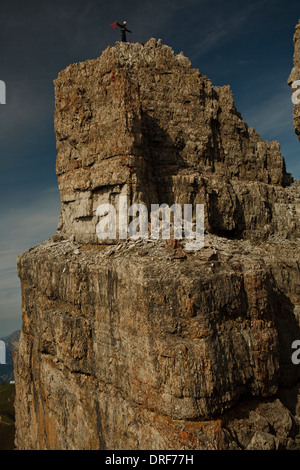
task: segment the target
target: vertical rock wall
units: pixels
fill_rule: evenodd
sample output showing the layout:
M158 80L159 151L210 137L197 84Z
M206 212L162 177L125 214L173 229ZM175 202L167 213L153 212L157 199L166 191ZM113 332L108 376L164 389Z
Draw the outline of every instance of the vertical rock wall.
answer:
M299 93L300 85L300 20L297 26L296 25L296 30L294 36L294 66L292 71L289 77L288 82L292 89L293 96L294 110L293 117L294 115L294 123L295 131L300 141L300 91Z
M62 206L58 231L52 238L18 257L18 273L21 279L23 327L19 346L15 355L16 403L16 444L19 449L274 449L299 447L299 367L291 361L291 343L300 338L299 183L287 174L278 142L264 142L254 129L249 128L236 109L229 87L214 87L209 79L191 68L189 60L152 38L147 44L118 44L105 50L100 58L69 66L60 73L55 83L56 102L57 170ZM186 251L183 240L99 240L96 234L97 208L102 202L117 205L121 196L126 196L129 204L140 202L149 207L154 203L203 204L205 211L205 245L200 251Z

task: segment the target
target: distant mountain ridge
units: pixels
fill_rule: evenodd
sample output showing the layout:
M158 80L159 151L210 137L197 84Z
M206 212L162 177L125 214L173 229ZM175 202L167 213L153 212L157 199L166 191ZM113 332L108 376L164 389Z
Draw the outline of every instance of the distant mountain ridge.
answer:
M19 341L21 330L17 330L7 337L0 338L0 340L4 341L6 346L6 364L0 364L0 382L9 382L14 380L14 369L13 362L12 353Z

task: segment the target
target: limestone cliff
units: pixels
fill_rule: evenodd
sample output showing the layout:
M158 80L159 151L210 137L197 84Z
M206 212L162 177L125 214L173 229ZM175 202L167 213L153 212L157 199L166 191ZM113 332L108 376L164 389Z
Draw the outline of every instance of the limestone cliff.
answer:
M121 43L106 49L98 59L70 65L55 80L55 128L57 139L57 172L62 205L58 230L54 237L18 257L18 271L22 286L22 334L15 357L16 401L16 446L21 449L270 449L299 447L299 406L298 395L300 368L291 361L293 340L300 339L299 244L299 183L287 174L278 142L264 142L254 129L248 127L237 110L229 86L216 87L181 54L175 55L169 47L152 38L146 45ZM110 203L117 207L121 196L126 196L128 204L143 203L148 209L153 204L203 204L205 213L205 244L201 250L186 250L185 240L119 239L100 241L96 235L97 207L102 203Z
M288 79L288 82L292 89L293 94L294 98L293 100L294 106L294 123L295 131L300 141L300 92L298 91L300 88L300 20L299 20L294 36L294 66L292 71Z

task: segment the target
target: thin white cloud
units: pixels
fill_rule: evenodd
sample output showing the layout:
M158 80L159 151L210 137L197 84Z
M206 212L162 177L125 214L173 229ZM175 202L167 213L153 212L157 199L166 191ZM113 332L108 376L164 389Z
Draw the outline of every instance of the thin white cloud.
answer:
M6 106L1 108L0 121L0 138L2 150L4 145L10 145L16 138L16 129L18 139L23 141L29 137L36 138L34 130L37 124L47 120L52 112L53 104L52 106L49 98L51 91L45 95L41 90L37 89L32 80L20 81L6 82L7 94ZM52 84L49 81L49 88Z
M260 102L254 106L243 112L243 117L250 127L254 127L261 136L268 135L272 135L274 140L287 130L291 130L293 127L292 114L293 116L293 109L290 97L287 91L281 91L265 100Z
M4 335L1 329L1 325L5 324L5 328L9 328L9 324L11 324L11 330L15 329L16 317L20 319L21 311L20 281L17 275L16 263L17 255L26 251L31 247L46 240L56 231L59 216L60 204L57 187L47 189L41 194L37 200L26 208L22 207L7 208L1 215L0 240L0 337Z
M262 1L260 2L252 2L240 5L235 11L231 9L226 10L225 8L217 9L213 12L212 16L209 16L209 22L207 18L199 19L199 24L195 24L194 28L198 28L200 32L199 36L202 37L191 49L192 51L190 55L192 62L201 56L211 51L213 48L222 46L223 47L226 42L236 38L247 24L247 28L255 15L259 14L258 10L262 8L266 1ZM207 7L210 6L208 2Z

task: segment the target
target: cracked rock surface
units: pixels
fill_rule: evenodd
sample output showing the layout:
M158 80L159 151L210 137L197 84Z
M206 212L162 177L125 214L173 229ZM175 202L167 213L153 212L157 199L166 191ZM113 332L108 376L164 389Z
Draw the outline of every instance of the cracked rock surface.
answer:
M292 89L292 93L295 93L300 87L300 19L297 25L293 40L294 44L294 66L290 75L288 79L288 83ZM294 128L299 140L300 140L300 105L299 101L300 93L297 93L297 95L294 95L298 102L294 102L294 111L293 115L294 119Z
M300 366L293 364L291 344L300 337L299 182L287 173L278 142L264 142L255 130L248 127L235 107L229 86L214 87L209 79L191 67L190 61L159 41L151 39L145 44L118 43L106 49L98 59L70 65L55 80L55 128L57 140L57 173L62 205L57 233L51 238L18 257L18 274L21 280L23 325L20 342L14 356L16 389L16 446L20 449L299 449L300 394L299 385ZM117 208L121 196L126 196L129 205L142 202L149 210L152 204L203 204L205 217L204 247L199 250L187 250L185 240L121 239L99 240L96 233L98 204L109 203Z

